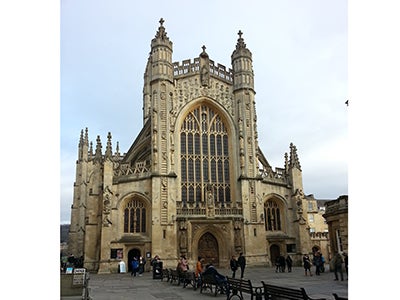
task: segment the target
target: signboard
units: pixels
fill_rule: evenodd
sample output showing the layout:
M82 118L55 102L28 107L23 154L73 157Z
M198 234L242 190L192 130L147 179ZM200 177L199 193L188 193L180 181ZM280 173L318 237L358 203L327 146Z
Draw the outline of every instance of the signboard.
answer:
M75 270L74 268L73 276L72 285L84 285L84 281L86 272L86 269L82 268L76 268Z

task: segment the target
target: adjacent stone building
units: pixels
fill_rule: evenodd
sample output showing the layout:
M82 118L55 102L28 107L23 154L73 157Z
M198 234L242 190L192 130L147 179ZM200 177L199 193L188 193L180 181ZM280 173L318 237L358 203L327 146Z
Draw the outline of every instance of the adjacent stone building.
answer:
M324 219L325 218L328 225L331 256L336 252L342 253L345 252L348 254L348 214L348 195L343 195L334 200L332 200L325 203L325 214L323 214Z
M291 142L287 153L282 155L283 167L273 169L258 145L259 134L257 125L252 54L245 44L241 30L231 57L231 67L227 68L211 60L204 45L198 57L178 63L173 61L173 44L168 37L161 18L159 28L151 42L151 49L144 75L143 100L143 128L127 152L121 155L118 142L113 152L111 133L108 134L104 151L99 135L94 146L89 140L88 129L82 130L79 142L69 238L69 251L77 257L84 256L84 267L100 273L116 272L121 258L129 266L133 256L160 256L165 266L175 267L179 256L184 253L193 267L199 255L218 266L228 266L231 255L243 252L249 265L271 265L279 254L290 254L298 264L303 253L310 253L315 245L321 248L321 243L312 239L310 215L319 223L322 218L314 196L305 196L303 189L302 170L296 147Z

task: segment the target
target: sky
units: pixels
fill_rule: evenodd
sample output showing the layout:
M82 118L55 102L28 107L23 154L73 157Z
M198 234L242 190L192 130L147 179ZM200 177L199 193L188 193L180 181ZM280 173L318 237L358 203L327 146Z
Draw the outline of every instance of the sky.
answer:
M400 164L398 157L399 99L400 44L398 39L399 17L399 2L390 0L368 1L349 0L348 4L335 0L297 1L248 1L234 9L234 1L167 1L151 1L151 7L143 7L140 1L17 0L0 2L0 86L2 142L0 147L2 195L2 214L0 232L5 247L0 247L3 268L9 275L3 290L4 294L18 292L21 297L35 295L50 299L59 296L59 223L68 222L80 130L88 126L91 141L100 135L104 144L108 130L112 132L114 141L119 140L121 151L126 151L141 128L141 118L143 74L151 41L158 27L158 20L163 16L168 35L174 44L174 60L192 59L200 54L203 43L213 61L229 66L231 54L236 44L238 30L242 30L246 44L253 54L260 147L273 167L283 166L283 156L292 141L297 147L302 168L305 193L313 193L318 198L334 198L348 188L351 271L349 293L355 299L391 298L396 292L398 277L393 267L380 277L364 275L365 263L377 247L388 246L396 234L399 206L397 192ZM34 276L23 283L14 279L21 275L21 266L15 258L26 257L33 253L42 258ZM42 284L45 277L48 288L38 290L37 286ZM286 122L288 115L299 122ZM350 99L350 106L344 106L344 98ZM348 58L348 72L343 71ZM346 6L349 17L346 25Z
M284 153L289 151L290 142L296 145L303 174L303 185L305 194L313 194L318 199L336 199L339 195L348 194L348 108L345 103L348 98L347 51L348 45L347 1L323 1L315 0L293 1L251 1L243 8L243 1L150 1L145 3L137 1L61 1L60 13L60 109L61 195L60 223L69 223L79 139L81 130L88 127L89 139L95 143L98 134L105 149L107 133L111 131L114 152L118 140L121 153L127 152L142 127L142 100L143 76L150 48L150 43L158 28L160 17L165 20L164 26L173 45L173 61L192 60L201 53L204 44L211 60L231 68L231 55L236 46L239 30L243 31L243 38L253 56L259 141L259 146L273 168L284 166Z

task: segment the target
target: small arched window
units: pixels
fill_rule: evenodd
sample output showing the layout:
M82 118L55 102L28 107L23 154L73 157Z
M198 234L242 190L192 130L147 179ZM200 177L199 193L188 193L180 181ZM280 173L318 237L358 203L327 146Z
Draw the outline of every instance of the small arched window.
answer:
M273 199L267 201L264 205L265 225L265 230L268 231L278 231L282 230L281 221L281 211L279 206Z
M142 201L135 199L131 199L127 204L124 210L124 233L146 233L146 209L144 204Z

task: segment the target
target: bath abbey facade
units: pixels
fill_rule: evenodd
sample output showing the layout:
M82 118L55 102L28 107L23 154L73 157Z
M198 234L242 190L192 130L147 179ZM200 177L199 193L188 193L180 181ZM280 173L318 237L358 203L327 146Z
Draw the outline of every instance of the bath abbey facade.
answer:
M94 143L89 140L89 129L82 130L79 142L69 236L68 251L76 257L83 257L86 269L102 273L117 272L121 259L129 266L134 256L152 257L158 254L166 267L175 267L180 255L184 253L193 267L199 255L216 265L227 267L231 256L243 252L249 265L272 265L279 254L289 254L299 263L303 253L310 253L315 246L327 254L329 242L319 205L312 195L305 195L303 190L302 169L295 144L288 143L288 152L282 154L282 166L273 168L258 145L259 134L257 127L252 53L247 47L240 31L231 58L231 67L227 68L211 60L204 45L198 57L181 62L172 62L173 44L168 37L162 20L151 43L151 48L144 74L143 101L143 127L127 152L122 154L117 143L114 149L110 132L104 147L99 136Z

